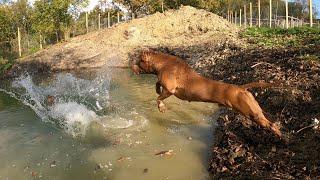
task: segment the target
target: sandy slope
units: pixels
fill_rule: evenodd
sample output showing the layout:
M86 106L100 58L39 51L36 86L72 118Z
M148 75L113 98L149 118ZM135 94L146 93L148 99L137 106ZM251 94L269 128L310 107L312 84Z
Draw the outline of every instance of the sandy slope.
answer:
M21 59L15 67L13 71L17 72L17 69L30 71L57 70L64 70L84 68L93 68L100 67L104 65L119 66L127 66L130 53L136 50L146 47L174 49L183 49L200 46L216 46L237 42L237 33L239 29L234 25L229 23L224 19L212 13L187 6L183 6L178 10L171 10L164 13L158 13L138 19L116 25L108 29L104 29L70 39L68 42L60 43L47 48L31 56ZM201 58L209 58L210 54L201 51L202 55L185 55L185 57Z

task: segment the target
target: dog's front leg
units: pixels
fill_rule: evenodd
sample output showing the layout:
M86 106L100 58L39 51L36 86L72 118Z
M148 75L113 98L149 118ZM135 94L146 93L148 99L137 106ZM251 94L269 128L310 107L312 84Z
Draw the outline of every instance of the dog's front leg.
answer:
M165 103L164 105L163 100L171 96L172 95L167 89L162 87L162 90L159 97L157 99L158 108L160 112L164 113L166 108L165 107Z
M161 95L162 91L162 87L159 81L156 83L156 93L159 95Z

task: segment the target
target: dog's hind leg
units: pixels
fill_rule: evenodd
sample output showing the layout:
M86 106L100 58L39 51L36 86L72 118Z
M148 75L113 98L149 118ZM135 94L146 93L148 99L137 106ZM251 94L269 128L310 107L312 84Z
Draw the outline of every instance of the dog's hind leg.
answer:
M164 105L163 100L171 96L173 94L169 92L166 88L162 88L161 94L160 95L157 99L158 108L160 112L164 113L166 108L165 107L165 103Z
M253 118L254 121L261 126L269 130L273 133L278 137L281 138L282 136L282 134L277 125L271 122L267 119L265 117L262 113L259 115L257 115L254 117Z
M235 104L238 106L234 107L241 113L247 117L249 117L253 120L260 126L269 130L278 137L281 138L282 136L278 126L271 122L264 116L263 111L258 103L250 92L246 91L245 92L241 92L238 97L238 102L240 103Z

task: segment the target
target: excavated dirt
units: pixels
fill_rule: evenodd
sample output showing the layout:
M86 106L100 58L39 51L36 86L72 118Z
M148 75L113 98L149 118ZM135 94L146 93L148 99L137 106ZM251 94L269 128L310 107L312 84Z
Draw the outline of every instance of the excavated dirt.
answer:
M215 139L212 149L212 158L209 169L215 179L236 177L247 178L280 179L320 179L320 129L319 125L320 115L320 61L319 42L307 48L274 48L252 47L243 39L238 38L239 29L217 15L190 7L183 7L179 10L167 12L163 14L159 13L114 26L114 27L74 38L67 42L55 45L34 55L21 60L8 75L15 75L24 70L40 72L99 67L106 65L113 66L127 66L132 54L146 47L151 47L157 50L182 57L198 72L210 78L236 84L243 84L255 81L263 81L275 83L275 88L251 90L264 110L266 115L270 120L279 124L286 137L286 142L280 141L271 134L260 128L254 123L235 112L222 108L217 128L214 132ZM313 59L304 57L318 57Z
M275 83L277 87L269 89L258 89L252 90L262 107L266 112L267 117L275 122L279 123L286 136L286 142L282 142L258 127L249 120L233 112L224 109L218 121L218 127L215 133L217 139L212 149L212 159L210 167L210 171L217 177L254 177L272 179L316 179L320 178L320 126L319 122L320 116L320 65L319 60L305 59L306 54L320 57L319 49L320 45L307 49L289 48L283 49L279 48L275 49L253 48L255 49L239 49L236 53L224 60L216 63L209 75L213 78L236 84L244 84L249 82L262 80Z
M183 6L178 10L171 10L164 13L158 13L138 19L118 24L109 29L105 29L73 38L66 42L54 45L33 55L20 60L13 69L11 74L25 70L36 72L41 72L50 70L54 71L87 68L98 68L104 66L120 66L124 67L128 65L130 53L137 49L148 47L166 47L170 48L179 47L187 47L205 43L220 44L227 43L238 43L238 28L221 17L206 11L187 6Z

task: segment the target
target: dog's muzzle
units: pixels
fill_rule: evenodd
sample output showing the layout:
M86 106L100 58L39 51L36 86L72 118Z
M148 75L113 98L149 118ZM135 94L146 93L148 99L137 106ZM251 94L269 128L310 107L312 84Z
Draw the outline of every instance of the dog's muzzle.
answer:
M131 66L131 68L134 73L134 74L138 75L143 72L142 71L142 70L138 65L134 64Z

